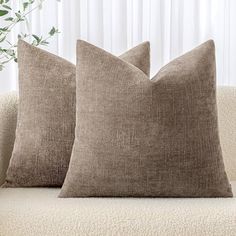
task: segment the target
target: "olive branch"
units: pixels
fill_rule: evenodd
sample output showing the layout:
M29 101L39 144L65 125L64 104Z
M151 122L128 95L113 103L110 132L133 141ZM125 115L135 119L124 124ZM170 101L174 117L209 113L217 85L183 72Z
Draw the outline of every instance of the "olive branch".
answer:
M49 39L53 37L54 35L59 33L58 29L53 26L50 30L46 36L38 35L34 34L30 32L29 24L29 20L28 18L31 13L36 10L40 10L42 7L42 5L45 0L24 0L20 1L19 9L15 10L11 8L10 0L0 0L0 16L6 24L6 25L0 27L0 71L4 70L5 65L11 61L17 62L17 42L12 42L8 39L9 33L13 30L16 25L24 23L26 24L26 32L20 32L17 37L19 39L24 39L28 41L32 45L36 46L43 45L45 46L49 44Z

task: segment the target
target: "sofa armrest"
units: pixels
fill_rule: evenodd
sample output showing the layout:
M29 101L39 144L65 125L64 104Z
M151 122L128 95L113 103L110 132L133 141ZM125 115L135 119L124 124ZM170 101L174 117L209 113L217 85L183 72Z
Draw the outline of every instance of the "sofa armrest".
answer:
M12 92L4 94L0 94L0 186L2 185L5 180L7 170L11 156L14 144L15 137L15 133L17 117L17 107L18 97L17 92Z
M236 181L236 87L219 86L217 91L218 109L219 117L218 115L219 121L219 128L222 148L224 161L226 169L226 171L231 182L232 181Z

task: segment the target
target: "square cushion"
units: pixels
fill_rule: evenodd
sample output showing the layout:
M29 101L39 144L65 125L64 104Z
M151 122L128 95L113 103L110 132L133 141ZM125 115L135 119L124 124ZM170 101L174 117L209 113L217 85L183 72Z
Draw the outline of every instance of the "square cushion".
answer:
M76 108L75 109L76 97L76 91L75 66L69 62L59 57L38 48L32 46L20 39L18 46L19 78L19 100L18 115L15 144L7 174L6 181L3 187L56 186L61 186L64 180L68 167L74 140L74 135ZM124 60L129 61L141 69L148 75L150 67L149 62L149 43L144 43L132 49L121 56Z
M68 172L59 197L120 196L151 197L232 197L232 192L225 171L222 157L218 131L216 99L216 81L215 50L213 41L208 41L193 50L174 60L162 68L152 80L140 70L126 62L84 41L78 41L77 48L77 101L76 110L77 114L74 146Z

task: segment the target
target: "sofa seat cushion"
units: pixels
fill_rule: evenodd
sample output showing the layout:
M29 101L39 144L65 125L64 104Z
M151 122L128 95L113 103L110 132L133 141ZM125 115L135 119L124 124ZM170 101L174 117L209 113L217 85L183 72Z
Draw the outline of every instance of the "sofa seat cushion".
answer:
M66 236L81 235L100 235L104 236L109 235L135 236L160 235L165 236L178 235L185 236L193 235L198 236L220 235L235 236L236 230L236 198L148 198L71 198L65 199L57 198L60 188L6 188L0 190L0 235L9 236L31 236L45 235L50 236L61 235ZM236 181L231 184L236 195Z

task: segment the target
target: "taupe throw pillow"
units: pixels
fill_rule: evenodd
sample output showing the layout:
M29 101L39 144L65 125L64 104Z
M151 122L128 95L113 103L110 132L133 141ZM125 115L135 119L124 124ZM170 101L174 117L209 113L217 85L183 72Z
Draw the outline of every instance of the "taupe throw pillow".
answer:
M77 114L75 140L68 172L59 197L122 196L145 197L232 197L232 191L225 172L220 146L217 121L215 68L215 51L213 41L208 41L190 52L174 60L160 70L158 74L151 80L139 69L102 50L83 41L79 41L77 45L77 103L76 110Z
M19 105L15 144L4 187L10 187L41 186L61 186L64 180L68 167L74 140L75 116L75 95L76 91L75 66L69 62L61 58L40 49L32 46L23 41L19 41L18 48L19 74ZM144 71L144 73L149 74L149 43L144 43L129 51L121 56L124 60L129 61ZM93 68L92 63L89 68Z

